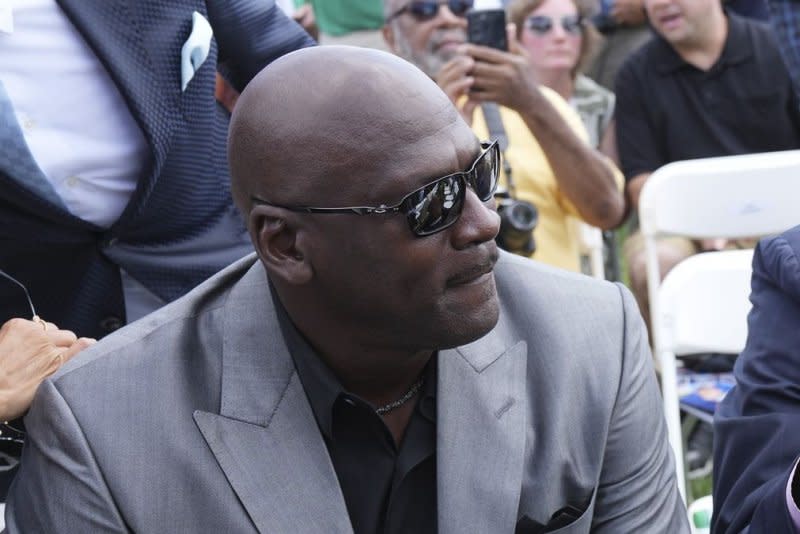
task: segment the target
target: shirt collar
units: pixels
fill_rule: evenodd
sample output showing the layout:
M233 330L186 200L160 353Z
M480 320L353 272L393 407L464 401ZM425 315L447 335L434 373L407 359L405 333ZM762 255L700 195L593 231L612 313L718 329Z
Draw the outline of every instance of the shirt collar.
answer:
M272 295L280 327L304 390L307 396L318 425L327 439L332 439L332 416L334 404L341 394L348 394L331 369L319 358L314 350L294 325L273 289ZM425 379L421 396L417 404L417 409L428 421L435 422L436 406L437 354L433 354L423 372Z
M752 56L751 41L748 37L747 22L741 17L725 10L728 22L728 31L722 53L713 68L731 65L747 60ZM666 40L656 33L655 38L655 52L653 60L655 62L657 71L661 74L669 74L684 67L695 68L682 58Z
M332 434L332 409L335 401L344 390L340 383L330 368L318 357L313 349L293 324L286 311L273 291L272 293L279 324L288 349L294 362L295 367L318 424L326 438L330 438Z

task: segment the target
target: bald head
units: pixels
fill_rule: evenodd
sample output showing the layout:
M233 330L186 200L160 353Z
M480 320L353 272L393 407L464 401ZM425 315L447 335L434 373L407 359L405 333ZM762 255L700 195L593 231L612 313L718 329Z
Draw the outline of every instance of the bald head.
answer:
M238 101L231 121L228 149L234 195L237 205L247 212L251 195L256 195L278 204L316 204L335 205L355 189L369 190L369 176L377 176L393 159L400 160L409 154L414 145L428 141L439 132L461 121L460 115L433 81L412 65L390 54L364 48L329 46L303 49L285 56L269 65L250 82Z
M388 19L392 15L398 10L406 4L406 0L384 0L383 4L384 10L384 19Z

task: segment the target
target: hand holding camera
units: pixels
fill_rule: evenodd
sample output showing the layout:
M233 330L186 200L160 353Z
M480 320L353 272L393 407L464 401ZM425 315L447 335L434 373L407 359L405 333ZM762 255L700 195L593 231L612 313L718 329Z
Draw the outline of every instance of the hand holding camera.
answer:
M482 102L482 111L491 137L497 139L504 154L508 141L497 103L513 109L523 105L530 105L529 97L524 96L530 91L538 92L538 83L528 65L527 59L516 38L516 31L513 24L505 25L505 11L499 10L468 12L468 39L471 44L465 45L464 52L471 62L472 69L465 73L473 82L468 89L468 103L474 107L478 102ZM500 248L529 257L535 250L533 231L538 222L538 211L532 203L516 198L511 167L504 156L503 165L507 187L494 194L502 224L496 240ZM465 66L471 63L463 60Z
M530 65L526 52L517 39L515 24L505 24L505 16L503 10L475 11L468 14L468 37L469 43L464 45L462 52L474 61L473 69L467 74L474 80L468 94L470 99L479 102L495 102L503 106L516 110L524 109L532 105L538 98L542 98L538 88L539 82Z
M470 56L462 55L458 55L443 65L436 78L436 82L450 99L460 112L467 124L471 125L474 112L477 102L468 99L470 90L473 84L474 80L469 74L474 66L475 62Z

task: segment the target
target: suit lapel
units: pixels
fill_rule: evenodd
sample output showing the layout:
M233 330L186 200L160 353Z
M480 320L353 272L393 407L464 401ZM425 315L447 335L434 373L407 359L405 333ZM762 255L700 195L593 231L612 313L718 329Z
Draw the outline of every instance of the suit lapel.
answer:
M157 70L166 66L153 61L143 40L147 24L164 24L159 20L139 21L135 3L124 0L104 0L96 3L83 0L56 0L60 6L96 55L125 99L134 118L142 130L151 150L151 167L142 172L147 179L140 180L136 191L120 220L124 219L143 202L143 198L152 188L152 182L160 173L168 152L174 121L170 118L178 112L164 95L170 94L157 77ZM191 12L185 9L187 22L191 20ZM178 31L178 28L163 28L163 31ZM179 75L176 71L176 87L179 82Z
M266 533L295 532L352 532L345 504L328 452L282 336L262 265L258 261L232 291L224 309L222 389L220 414L198 411L194 415L195 421L224 473L259 532Z
M495 329L486 336L470 345L440 352L437 400L437 471L438 525L440 534L467 532L514 532L521 488L526 435L526 364L527 344L522 340L509 348Z

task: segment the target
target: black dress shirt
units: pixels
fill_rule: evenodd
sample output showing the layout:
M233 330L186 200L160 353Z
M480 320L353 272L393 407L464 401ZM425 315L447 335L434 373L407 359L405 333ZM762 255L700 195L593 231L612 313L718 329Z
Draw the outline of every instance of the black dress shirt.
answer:
M397 446L389 429L371 404L346 391L330 369L318 356L294 326L275 298L283 334L326 445L341 488L355 534L435 533L437 529L436 476L436 354L432 357L424 372L425 381L417 402L401 444Z

